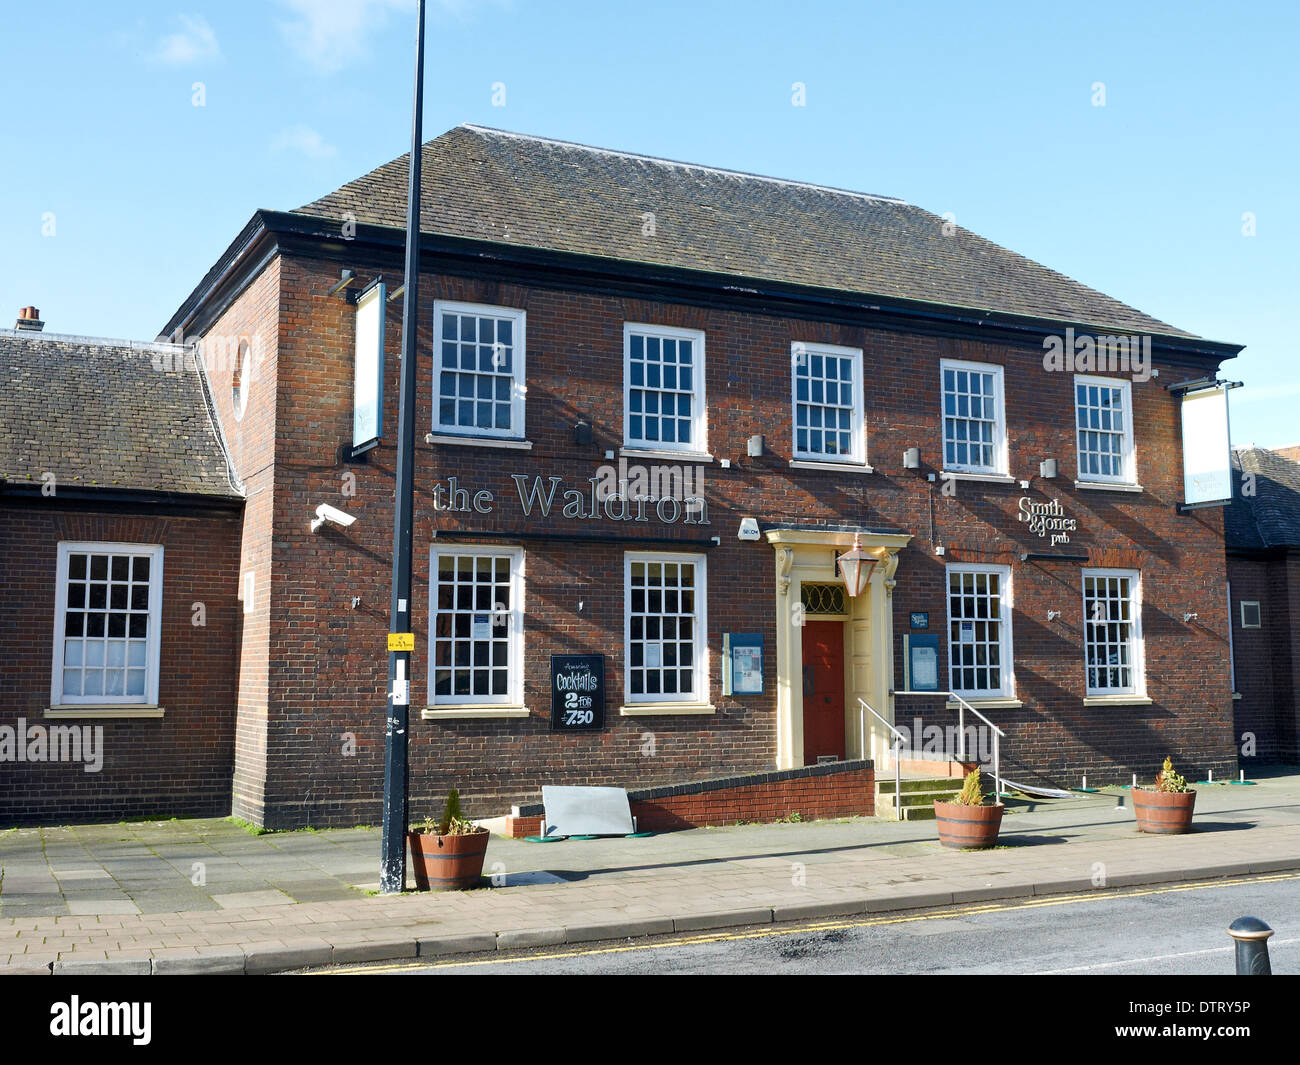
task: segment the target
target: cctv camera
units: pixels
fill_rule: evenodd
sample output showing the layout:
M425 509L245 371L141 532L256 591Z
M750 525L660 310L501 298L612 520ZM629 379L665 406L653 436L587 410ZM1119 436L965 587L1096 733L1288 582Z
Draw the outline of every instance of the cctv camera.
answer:
M316 509L316 519L311 524L311 531L316 533L323 524L332 523L345 528L350 526L356 521L356 517L331 506L327 504L321 504Z

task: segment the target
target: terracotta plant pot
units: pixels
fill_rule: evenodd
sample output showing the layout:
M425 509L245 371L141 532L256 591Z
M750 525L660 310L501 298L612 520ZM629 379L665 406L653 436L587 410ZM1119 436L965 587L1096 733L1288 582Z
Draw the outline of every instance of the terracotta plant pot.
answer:
M472 834L458 835L440 835L432 833L408 833L413 863L414 876L418 890L462 890L475 886L480 880L490 833L485 829L481 828Z
M1189 831L1193 816L1196 791L1178 793L1162 792L1135 787L1131 789L1133 806L1138 828L1142 832L1161 834L1181 834Z
M935 800L934 806L940 841L944 846L957 849L979 849L994 846L997 842L1004 807L1002 803L980 806L971 806Z

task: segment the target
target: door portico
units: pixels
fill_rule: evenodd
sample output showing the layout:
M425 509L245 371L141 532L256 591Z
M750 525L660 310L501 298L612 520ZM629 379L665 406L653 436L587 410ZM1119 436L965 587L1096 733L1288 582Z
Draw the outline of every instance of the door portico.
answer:
M889 732L869 715L859 713L859 697L888 719L893 720L889 692L893 685L892 594L899 550L911 540L910 534L841 527L769 527L764 534L775 550L776 650L777 672L777 768L794 768L805 764L803 627L810 614L804 604L804 584L843 585L835 560L852 546L855 532L860 536L862 547L879 559L866 591L855 598L844 596L839 610L844 632L844 731L846 755L851 758L872 758L882 765L890 746Z

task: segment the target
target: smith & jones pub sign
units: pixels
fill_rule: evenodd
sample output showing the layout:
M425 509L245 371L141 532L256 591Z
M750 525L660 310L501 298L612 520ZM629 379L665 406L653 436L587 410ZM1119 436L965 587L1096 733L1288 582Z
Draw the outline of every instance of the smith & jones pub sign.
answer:
M604 729L605 689L604 654L599 654L550 655L551 669L551 699L552 703L551 730L567 732L582 731L598 731Z

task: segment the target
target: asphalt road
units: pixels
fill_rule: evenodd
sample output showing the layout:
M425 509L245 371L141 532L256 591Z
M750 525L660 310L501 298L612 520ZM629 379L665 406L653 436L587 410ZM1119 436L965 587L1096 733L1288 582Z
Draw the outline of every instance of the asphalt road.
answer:
M474 956L427 962L384 963L316 970L320 974L641 974L1202 974L1231 975L1234 970L1233 946L1224 929L1243 914L1261 917L1275 930L1269 950L1274 974L1300 974L1300 874L1276 874L1237 880L1103 891L1082 895L988 902L935 910L829 919L797 925L786 924Z

